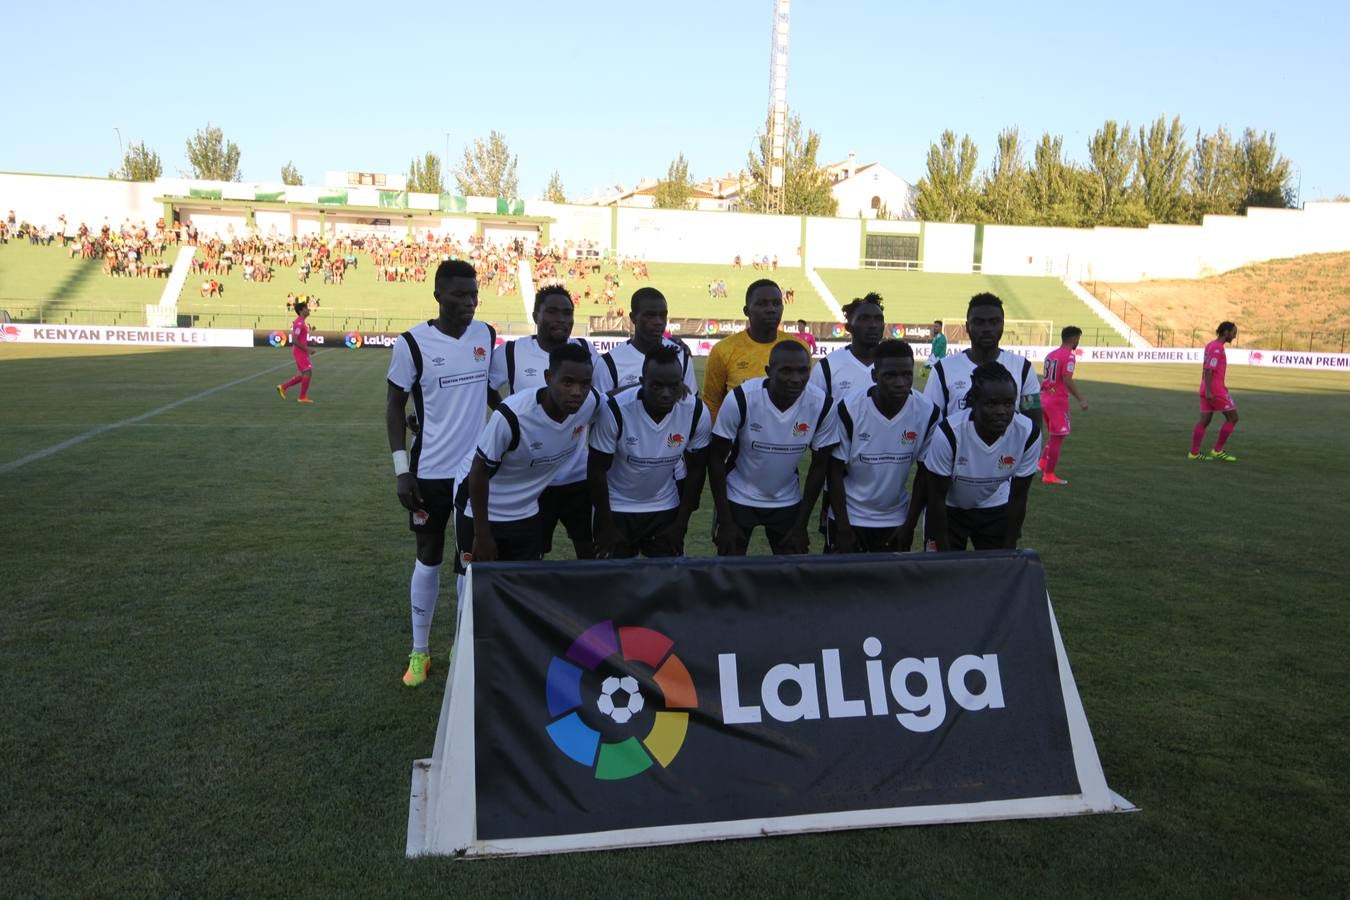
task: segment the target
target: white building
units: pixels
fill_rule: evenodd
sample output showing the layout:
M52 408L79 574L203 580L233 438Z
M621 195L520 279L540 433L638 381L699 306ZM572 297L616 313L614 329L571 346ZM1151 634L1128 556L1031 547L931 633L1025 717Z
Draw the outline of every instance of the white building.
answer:
M890 219L915 219L914 205L917 197L917 188L879 163L858 164L855 152L850 152L847 159L824 167L832 182L832 192L839 204L837 217L875 219L883 213Z

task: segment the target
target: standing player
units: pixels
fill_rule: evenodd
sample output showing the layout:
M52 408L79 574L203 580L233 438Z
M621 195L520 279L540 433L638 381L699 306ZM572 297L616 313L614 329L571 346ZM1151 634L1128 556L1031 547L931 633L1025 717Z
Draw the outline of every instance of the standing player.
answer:
M500 403L484 427L457 498L456 537L458 550L455 570L462 574L468 561L531 560L542 558L543 548L539 499L559 468L575 457L577 444L586 442L587 427L594 421L601 400L592 388L593 366L588 348L565 342L551 351L543 388L518 392Z
M544 376L552 350L569 342L585 348L594 364L599 358L585 338L571 338L575 313L571 296L561 284L542 287L535 295L533 315L537 334L507 342L493 357L490 375L490 385L507 397L523 391L536 391L545 386ZM576 559L594 559L593 511L586 479L587 451L585 438L577 444L577 456L559 468L540 499L540 520L544 554L550 553L555 528L561 521L572 543Z
M596 366L595 387L601 394L613 394L638 384L641 379L646 356L660 347L672 347L678 349L683 381L689 394L697 394L698 387L689 349L682 343L663 337L668 321L668 306L665 296L655 287L643 287L634 292L630 300L630 318L633 324L633 337L600 356L601 364Z
M924 365L926 375L931 374L931 370L934 364L946 356L947 346L947 339L944 333L941 319L932 322L932 336L930 354Z
M1015 549L1025 517L1029 488L1040 454L1040 426L1038 420L1018 412L1018 386L1012 375L1002 366L991 362L973 369L970 388L964 400L964 409L941 421L925 456L927 501L927 535L939 551L965 549L969 540L976 549Z
M905 485L912 464L922 459L941 416L937 407L926 398L913 392L914 354L908 342L887 339L875 348L871 387L840 400L836 408L839 441L830 460L828 498L832 517L827 524L826 552L893 552L910 550L918 515L911 511Z
M835 420L824 393L808 383L810 357L805 345L786 339L772 348L765 377L739 384L715 421L709 451L708 471L716 510L715 539L719 556L744 556L754 527L764 526L773 554L809 553L807 522L825 480L830 452L837 441ZM808 449L814 450L804 490L798 478L798 463Z
M473 319L479 301L475 269L465 261L451 260L440 263L434 279L434 295L439 305L438 318L412 327L394 343L388 374L386 429L396 475L398 500L409 512L410 528L416 537L416 557L410 588L413 644L403 683L413 688L425 682L429 664L429 632L439 593L446 529L452 516L456 477L475 447L474 443L490 404L495 406L496 396L487 383L496 337L492 327ZM411 396L419 425L410 452L405 447L406 405Z
M309 344L309 330L307 321L310 311L308 304L302 300L293 304L297 316L291 327L292 352L299 373L287 382L276 386L282 399L286 399L286 390L297 384L302 385L298 403L309 404L313 402L308 393L312 377L313 366Z
M1088 410L1088 403L1079 392L1074 377L1076 352L1083 330L1074 326L1062 328L1060 348L1048 354L1044 362L1042 383L1042 411L1044 419L1044 432L1048 436L1039 464L1044 484L1067 485L1068 481L1059 477L1055 472L1063 442L1071 431L1069 396L1073 396L1082 411Z
M845 327L851 336L850 345L832 352L819 362L811 372L810 383L821 389L834 404L856 389L867 389L872 383L871 373L874 354L884 335L885 327L884 308L881 296L875 293L868 293L863 297L852 300L842 308L845 318Z
M596 515L597 555L602 558L667 557L683 555L683 543L688 523L702 492L711 424L701 399L686 392L677 348L659 347L646 356L640 386L608 398L591 433L589 472ZM683 461L688 473L680 483L674 480L676 466Z
M972 346L964 352L944 357L935 363L924 388L924 394L944 411L944 416L951 416L960 411L964 398L972 383L972 371L980 365L995 362L1006 368L1019 388L1021 410L1040 419L1040 384L1030 360L999 348L1004 329L1004 312L1001 299L990 293L981 293L972 297L968 305L966 327Z
M1193 430L1192 444L1187 456L1189 460L1207 459L1228 462L1237 462L1237 457L1227 452L1224 448L1239 419L1235 405L1226 387L1226 344L1232 342L1237 337L1237 327L1233 322L1223 321L1216 330L1217 337L1205 346L1202 379L1200 389L1200 417ZM1225 419L1213 449L1202 457L1200 451L1205 432L1213 417L1214 412L1221 412Z
M770 279L760 279L751 283L746 290L744 312L747 317L747 326L744 331L721 340L711 349L704 377L703 399L714 421L726 397L735 387L750 379L763 377L771 352L778 343L786 339L801 340L798 335L786 333L779 328L783 313L783 294L778 285Z
M810 332L806 320L798 319L796 323L797 327L796 335L804 342L813 356L815 355L817 348L817 341L814 335Z

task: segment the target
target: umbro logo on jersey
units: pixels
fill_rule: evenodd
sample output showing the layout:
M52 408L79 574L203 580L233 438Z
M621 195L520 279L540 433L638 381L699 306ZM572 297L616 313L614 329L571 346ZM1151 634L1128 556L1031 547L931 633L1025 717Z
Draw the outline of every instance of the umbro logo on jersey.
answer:
M485 348L481 347L474 347L473 354L475 361L481 362L486 359L487 352Z
M964 455L960 455L955 462L959 465L969 465L969 459Z
M953 388L958 390L965 389L969 387L969 382L964 379L960 379L953 382Z
M737 362L736 367L739 369L744 369L749 367L750 363L746 360L741 360Z
M530 367L523 370L524 374L529 377L534 377L538 374L538 370L534 367Z
M667 447L676 447L681 446L684 442L684 437L680 434L676 433L668 436L667 443Z
M638 444L639 440L636 436L630 435L625 438L626 445L633 446Z
M763 426L756 422L751 422L748 427L751 431L755 431L757 432L762 430Z
M997 463L999 469L1007 469L1013 467L1016 461L1013 456L1000 456Z
M534 441L529 444L530 450L537 450L543 448L543 442L539 441Z
M442 357L433 357L432 360L433 365L440 366L444 364L446 360Z
M915 443L917 439L917 433L914 431L905 431L902 436L902 444L906 444L906 445Z
M839 381L838 384L841 391L847 390L852 387L853 382L849 381Z
M860 441L870 441L873 436L869 433L864 431L859 433L858 437Z

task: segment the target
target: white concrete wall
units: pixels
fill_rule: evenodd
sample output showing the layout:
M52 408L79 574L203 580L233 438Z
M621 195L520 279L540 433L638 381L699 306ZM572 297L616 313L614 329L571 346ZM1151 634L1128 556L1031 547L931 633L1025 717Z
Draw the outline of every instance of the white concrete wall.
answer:
M921 230L921 223L914 220L874 220L866 223L866 231L870 234L885 234L918 235Z
M793 216L771 216L743 213L709 213L674 210L644 210L620 207L618 217L618 251L624 255L639 256L651 261L730 264L737 254L747 265L754 256L778 256L780 266L800 267L801 218Z
M856 219L845 219L810 217L806 219L806 265L811 268L854 268L858 264L864 223Z
M611 207L583 206L551 203L546 201L534 202L527 208L532 215L551 217L556 220L551 227L550 240L560 246L567 240L580 241L593 241L597 247L606 250L610 248L611 216Z
M292 213L284 211L260 210L255 213L255 224L259 233L264 236L289 237L295 233Z
M971 273L974 249L975 226L964 224L926 223L924 231L923 252L923 269L927 272L956 273Z
M118 227L128 219L134 224L144 223L151 228L162 215L162 205L154 202L157 192L152 183L139 183L87 178L6 174L0 173L0 215L7 215L12 208L17 220L47 226L54 232L58 226L57 217L66 216L68 230L73 234L82 222L97 230L106 221L111 227Z

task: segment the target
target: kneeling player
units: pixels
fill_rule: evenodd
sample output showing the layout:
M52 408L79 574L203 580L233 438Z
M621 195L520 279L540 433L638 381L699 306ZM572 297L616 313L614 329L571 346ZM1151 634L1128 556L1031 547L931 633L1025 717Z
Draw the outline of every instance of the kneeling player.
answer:
M1017 411L1019 389L1011 374L999 363L986 363L974 368L962 411L940 422L925 456L928 536L939 550L964 550L970 541L977 550L1015 548L1024 522L1029 488L1040 454L1040 423Z
M596 549L600 558L667 557L683 555L683 543L690 516L696 508L703 485L711 425L705 407L695 394L686 396L680 353L676 347L659 347L646 354L639 386L609 397L592 429L588 474L596 516ZM677 466L683 460L688 471L680 483L675 480Z
M764 527L773 555L809 553L807 523L827 474L829 456L836 441L836 420L824 392L808 383L810 359L806 346L792 339L777 342L769 354L767 377L749 380L736 387L723 403L715 422L709 450L708 471L716 510L715 541L720 556L744 556L754 527ZM804 490L799 482L798 463L808 448L813 452Z
M591 386L593 370L589 349L569 342L551 350L543 388L517 393L502 401L484 427L466 479L457 499L456 538L459 551L455 571L462 573L468 561L540 559L543 554L543 536L540 521L539 498L559 468L571 459L594 419L601 401Z
M912 347L904 341L888 340L877 345L871 376L873 387L841 400L836 408L839 442L830 461L829 482L830 519L827 523L827 552L897 552L911 549L918 510L911 512L905 481L914 462L922 460L941 415L934 402L912 391L915 365Z

